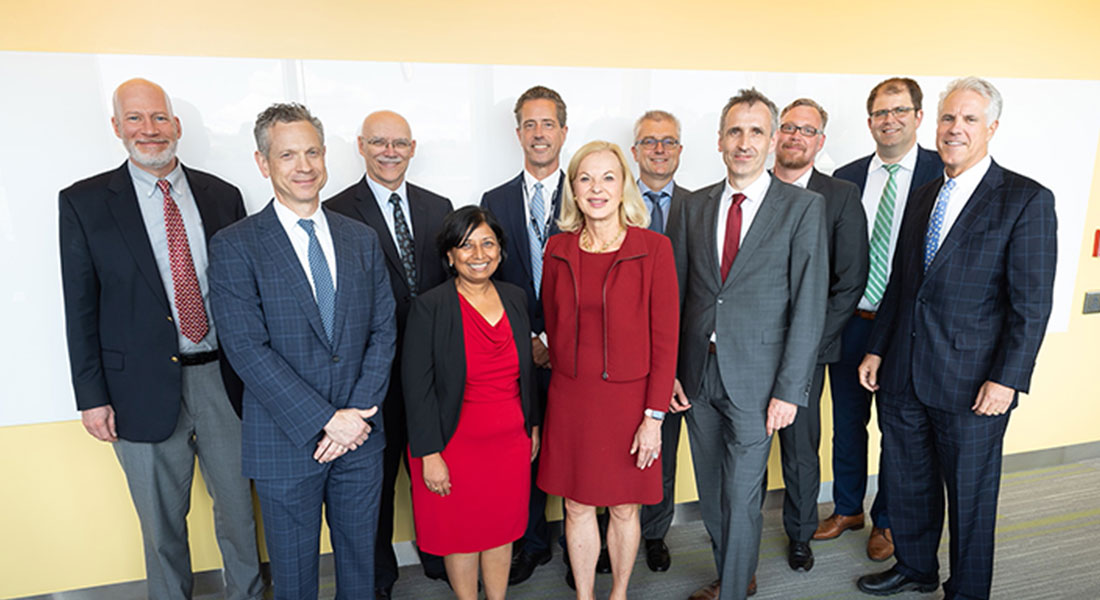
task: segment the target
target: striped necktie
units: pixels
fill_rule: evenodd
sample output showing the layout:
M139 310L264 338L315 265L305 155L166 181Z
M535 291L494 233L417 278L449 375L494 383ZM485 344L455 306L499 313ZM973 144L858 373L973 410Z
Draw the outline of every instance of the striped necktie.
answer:
M532 233L529 237L531 260L532 277L536 298L540 296L543 260L543 250L546 239L546 222L542 183L536 183L530 203L530 217Z
M925 273L933 261L940 245L940 238L946 212L947 205L956 183L955 179L948 178L940 189L928 226L926 233L923 263Z
M888 179L881 195L870 239L870 265L868 279L864 296L873 305L877 305L883 294L888 281L889 253L889 247L896 203L897 187L896 174L901 166L897 164L884 164L883 168L887 170L889 174Z

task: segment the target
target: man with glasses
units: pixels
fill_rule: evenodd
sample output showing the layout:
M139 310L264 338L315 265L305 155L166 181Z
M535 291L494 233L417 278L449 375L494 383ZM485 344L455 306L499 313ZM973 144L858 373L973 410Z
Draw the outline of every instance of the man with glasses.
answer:
M435 248L435 239L444 218L453 208L448 199L405 181L405 175L416 148L409 124L401 115L390 111L377 111L364 118L358 141L359 152L365 159L366 173L363 178L324 203L326 207L367 224L377 232L383 251L396 304L397 346L383 412L387 441L384 457L384 471L380 517L375 555L375 594L378 599L390 598L398 573L397 559L392 546L395 484L407 443L406 418L400 373L401 347L406 319L412 302L416 295L442 283L447 277ZM421 552L420 557L426 576L433 579L446 579L442 558Z
M862 294L868 271L867 227L858 187L851 183L822 174L814 166L814 161L825 142L824 129L828 116L824 108L810 98L800 98L785 107L781 114L774 169L774 174L779 180L822 194L825 202L825 224L829 255L829 286L824 328L812 377L808 406L800 409L792 425L779 431L785 498L783 509L783 524L789 540L788 563L791 569L809 571L815 564L809 542L818 527L817 500L820 484L819 448L820 440L820 402L826 365L841 358L840 336Z
M830 368L834 430L833 435L834 513L820 524L813 538L819 540L833 539L848 529L861 529L864 525L863 502L867 480L867 426L870 416L872 395L860 386L857 371L888 279L901 221L908 197L918 188L940 175L943 165L937 153L920 147L916 143L917 132L923 116L921 87L911 78L890 78L874 86L867 100L868 124L877 152L837 169L833 176L855 183L860 189L870 235L869 272L867 285L855 312L856 317L849 320L841 336L841 357ZM879 489L871 509L872 531L868 541L867 554L873 560L884 561L894 553L886 504L887 493L880 463Z
M683 147L680 142L681 126L675 116L663 110L649 110L638 119L634 127L634 142L631 152L639 168L638 185L651 216L650 229L663 234L675 225L674 221L680 218L679 208L691 192L675 183L674 179ZM667 571L671 563L670 551L664 540L674 515L676 466L683 412L674 412L670 410L662 422L662 446L665 450L662 461L663 498L660 503L641 507L641 530L645 543L646 564L650 570L657 572Z

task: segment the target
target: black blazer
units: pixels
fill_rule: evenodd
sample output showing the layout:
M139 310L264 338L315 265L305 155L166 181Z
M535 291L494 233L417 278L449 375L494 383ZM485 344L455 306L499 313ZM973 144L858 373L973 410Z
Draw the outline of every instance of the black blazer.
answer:
M59 193L59 234L68 349L77 409L84 410L110 404L115 412L118 437L134 442L157 442L165 440L176 428L182 390L178 334L126 164L118 168L75 183ZM200 214L207 243L216 232L246 215L239 189L215 176L184 167L184 172ZM243 386L222 356L220 367L230 400L239 416Z
M443 450L457 429L466 381L466 369L464 335L460 303L454 280L450 280L420 295L413 303L407 322L402 361L402 376L404 388L410 451L413 457L421 457ZM521 406L528 434L541 423L542 407L536 405L536 396L533 391L530 331L524 294L520 288L505 282L494 282L512 329L519 360Z
M907 194L907 198L913 195L916 190L927 183L934 180L942 175L944 166L937 152L918 146L918 152L913 174ZM873 155L868 155L836 169L833 174L834 177L846 180L856 184L862 194L865 186L868 169Z

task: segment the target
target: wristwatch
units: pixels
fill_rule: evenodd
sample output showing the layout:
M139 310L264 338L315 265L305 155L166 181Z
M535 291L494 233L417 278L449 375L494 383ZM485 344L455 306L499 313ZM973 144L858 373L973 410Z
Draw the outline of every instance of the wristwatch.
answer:
M645 416L652 418L658 421L663 421L666 415L666 412L651 409L647 408L644 412Z

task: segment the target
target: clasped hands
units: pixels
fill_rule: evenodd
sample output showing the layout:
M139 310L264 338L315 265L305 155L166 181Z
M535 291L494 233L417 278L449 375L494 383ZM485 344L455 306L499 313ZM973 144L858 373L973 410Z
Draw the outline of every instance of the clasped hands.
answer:
M372 428L367 419L378 413L378 406L366 409L349 408L337 410L330 420L324 427L324 435L317 445L313 458L320 463L330 462L351 451L355 450L367 441Z

